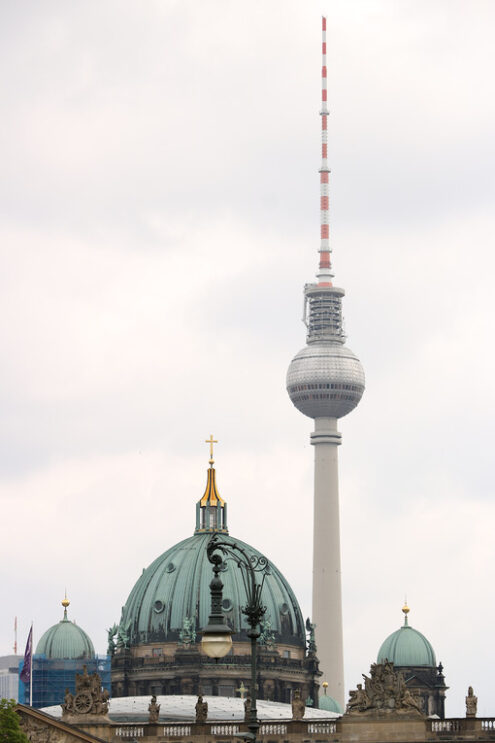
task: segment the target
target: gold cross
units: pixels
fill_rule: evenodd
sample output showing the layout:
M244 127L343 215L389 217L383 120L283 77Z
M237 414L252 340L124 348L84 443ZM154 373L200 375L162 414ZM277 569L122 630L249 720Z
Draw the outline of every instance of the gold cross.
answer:
M242 681L241 680L241 684L239 688L235 690L235 691L240 693L240 698L244 700L244 696L248 690L244 685Z
M210 445L210 457L209 464L213 464L214 463L213 456L213 444L218 443L218 441L213 439L213 435L211 434L210 434L210 439L206 440L205 439L205 443L209 443Z

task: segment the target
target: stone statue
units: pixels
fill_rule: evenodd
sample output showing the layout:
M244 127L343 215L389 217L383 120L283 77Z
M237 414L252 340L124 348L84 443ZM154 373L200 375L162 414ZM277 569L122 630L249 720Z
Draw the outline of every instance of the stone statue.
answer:
M80 715L95 715L102 716L108 714L109 691L101 689L101 679L98 673L88 674L86 665L83 665L83 674L76 674L75 681L75 693L73 696L67 688L62 706L62 718Z
M315 634L316 624L311 623L309 618L307 618L306 623L306 630L309 634L308 643L307 647L308 655L316 655L317 651L317 648L315 640Z
M116 648L115 637L118 632L118 625L114 624L112 627L107 630L108 645L107 650L107 654L113 657Z
M130 623L124 626L121 623L118 628L117 641L117 647L121 649L128 649L130 646L130 638L129 634L130 626Z
M258 641L260 645L267 647L267 649L272 650L275 648L275 634L272 628L271 622L268 616L261 620L260 625L261 631L260 636Z
M69 713L73 712L73 704L74 698L67 687L65 690L64 702L62 705L63 714Z
M347 711L350 712L354 707L360 711L366 710L369 706L369 701L370 701L366 692L363 688L361 683L357 683L357 690L350 690L350 698L347 707Z
M244 712L245 710L244 720L246 723L249 722L250 718L251 709L252 705L252 701L250 696L249 693L244 701Z
M393 663L386 661L382 664L372 663L370 670L370 676L363 674L364 684L364 690L362 684L358 684L356 690L351 691L346 711L347 714L388 714L393 712L399 714L422 714L421 703L420 699L411 692L407 687L402 673L395 670Z
M181 629L179 633L179 644L185 647L188 647L196 642L196 636L195 623L194 619L190 618L186 616L183 620L183 624Z
M302 720L304 716L305 712L305 704L301 697L300 689L296 689L292 696L292 700L291 704L292 708L292 720Z
M149 715L148 719L149 723L158 723L160 709L161 705L157 704L156 695L152 695L150 703L148 707Z
M473 687L469 686L468 690L468 694L465 698L466 708L466 717L471 718L476 717L477 711L477 700L478 702L477 696L474 695Z
M199 695L195 708L196 714L196 723L205 723L207 720L208 706L207 702L204 702L202 695Z
M422 711L420 699L417 696L413 695L411 691L406 687L403 694L402 699L402 706L405 708L409 708L417 710L418 712L422 714Z

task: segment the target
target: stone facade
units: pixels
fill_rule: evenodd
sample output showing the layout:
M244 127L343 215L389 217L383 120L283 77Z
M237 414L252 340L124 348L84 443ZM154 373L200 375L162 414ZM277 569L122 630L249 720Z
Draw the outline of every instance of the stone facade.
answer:
M241 686L248 688L250 683L250 648L248 643L234 642L232 654L216 663L201 652L199 643L183 647L175 643L164 643L160 645L140 646L120 651L112 658L112 696L119 697L137 695L141 696L183 694L223 696L238 696ZM319 680L318 660L312 652L306 654L303 648L277 646L274 650L258 648L258 695L260 699L289 703L295 690L299 692L303 700L318 700Z

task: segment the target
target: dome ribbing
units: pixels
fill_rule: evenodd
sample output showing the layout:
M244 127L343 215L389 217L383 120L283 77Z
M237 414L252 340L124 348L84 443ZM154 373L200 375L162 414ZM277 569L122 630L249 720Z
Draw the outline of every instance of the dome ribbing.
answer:
M185 619L193 619L197 633L207 624L211 602L209 585L212 578L212 568L205 552L212 533L196 533L166 551L145 569L133 588L123 609L120 626L129 638L131 646L164 640L177 640ZM305 648L305 634L302 616L297 600L285 578L274 565L270 562L270 574L266 577L263 590L263 602L267 607L265 618L269 620L277 642L285 641ZM248 602L241 571L229 559L221 575L223 585L223 608L226 618L236 633L244 634L248 627L241 608ZM252 547L223 533L222 539L239 545L251 556L257 558L261 554Z

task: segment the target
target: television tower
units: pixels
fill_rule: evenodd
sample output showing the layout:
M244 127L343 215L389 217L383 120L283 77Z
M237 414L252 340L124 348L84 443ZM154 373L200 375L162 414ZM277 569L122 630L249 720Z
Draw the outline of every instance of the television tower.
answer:
M307 328L307 344L293 359L287 372L287 390L292 402L302 413L315 420L315 428L310 438L315 448L313 576L312 620L315 624L317 652L323 677L328 683L328 693L345 709L344 679L338 477L337 447L341 444L341 435L337 428L337 420L352 411L360 401L365 387L364 372L360 362L353 352L344 345L345 338L342 317L342 298L346 292L332 285L333 278L329 237L329 170L327 156L327 117L326 17L322 17L322 105L321 109L322 141L322 162L320 172L321 237L317 283L306 284L304 290L304 322Z

